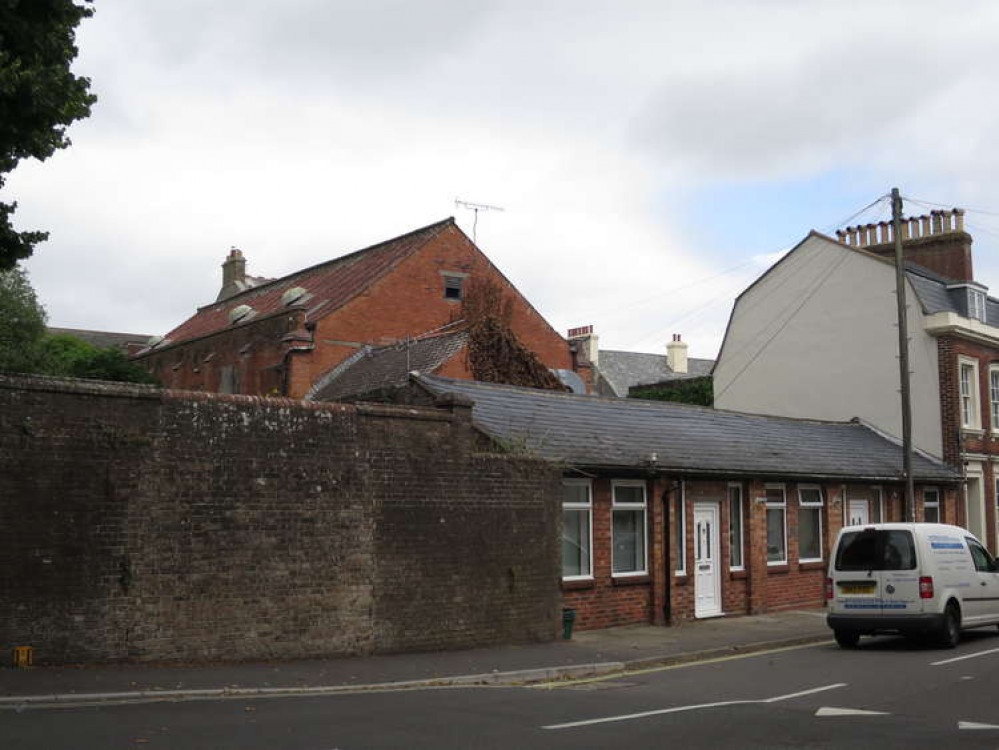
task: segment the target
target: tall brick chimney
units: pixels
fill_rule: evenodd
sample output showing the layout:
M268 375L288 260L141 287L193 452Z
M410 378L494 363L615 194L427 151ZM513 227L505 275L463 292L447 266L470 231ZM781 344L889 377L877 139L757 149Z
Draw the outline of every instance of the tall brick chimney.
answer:
M222 266L222 286L215 302L226 300L247 288L246 277L246 262L241 251L233 246Z
M901 220L901 230L905 260L924 267L952 281L965 282L974 280L971 247L973 239L964 229L964 213L962 209L955 208L951 210L937 210L924 215ZM850 227L836 232L840 242L886 257L894 257L894 229L891 221Z
M681 340L681 334L673 334L672 340L667 345L667 364L674 373L684 374L688 372L687 344Z

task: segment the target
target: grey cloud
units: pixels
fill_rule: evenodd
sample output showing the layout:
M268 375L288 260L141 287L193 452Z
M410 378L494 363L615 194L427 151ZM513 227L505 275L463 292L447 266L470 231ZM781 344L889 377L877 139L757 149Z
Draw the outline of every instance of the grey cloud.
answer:
M868 45L826 46L790 65L742 68L705 74L690 71L664 85L635 124L635 139L644 147L688 169L709 171L714 178L787 174L828 167L841 158L866 151L897 123L918 121L920 111L949 88L955 67L967 65L968 47L931 49L897 40L892 44L871 39Z

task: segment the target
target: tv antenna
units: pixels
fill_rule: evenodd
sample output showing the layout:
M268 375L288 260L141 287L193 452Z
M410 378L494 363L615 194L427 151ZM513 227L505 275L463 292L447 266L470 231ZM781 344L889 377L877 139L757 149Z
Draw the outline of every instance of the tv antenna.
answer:
M475 203L460 200L455 198L455 206L474 211L473 228L472 227L473 236L473 244L476 243L477 220L479 211L497 211L504 212L504 208L492 205Z

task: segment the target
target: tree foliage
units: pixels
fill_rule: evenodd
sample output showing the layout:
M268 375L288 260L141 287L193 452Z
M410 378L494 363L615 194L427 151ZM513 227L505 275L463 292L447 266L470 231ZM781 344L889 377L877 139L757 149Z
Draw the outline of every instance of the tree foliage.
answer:
M78 378L138 383L158 384L159 382L152 374L137 364L129 360L123 352L112 347L98 348L87 342L69 335L48 335L43 342L43 353L42 370L44 374Z
M48 335L46 327L46 312L39 302L24 270L16 265L12 270L0 271L0 371L128 382L158 384L156 378L143 368L133 362L121 351L112 347L102 349L70 335Z
M0 270L0 371L17 372L35 372L39 368L42 357L42 344L46 331L46 315L36 296L25 271L18 267L8 270Z
M670 401L710 407L713 406L713 379L709 376L700 377L664 382L655 384L635 386L629 389L628 397L633 398Z
M75 30L82 19L92 15L91 0L83 0L87 5L79 5L71 0L0 0L0 190L4 185L6 176L24 158L46 159L56 151L71 144L64 131L72 122L87 117L96 98L89 90L89 79L73 75L70 66L78 52L75 42ZM31 255L36 244L47 239L47 233L39 231L16 232L11 221L17 202L0 202L0 270L9 270L20 260Z

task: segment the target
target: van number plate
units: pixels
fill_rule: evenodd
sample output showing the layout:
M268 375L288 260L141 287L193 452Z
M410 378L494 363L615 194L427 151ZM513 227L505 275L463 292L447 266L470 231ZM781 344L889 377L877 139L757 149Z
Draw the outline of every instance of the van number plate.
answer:
M846 594L874 594L875 586L872 581L871 583L841 583L839 586L841 593Z

